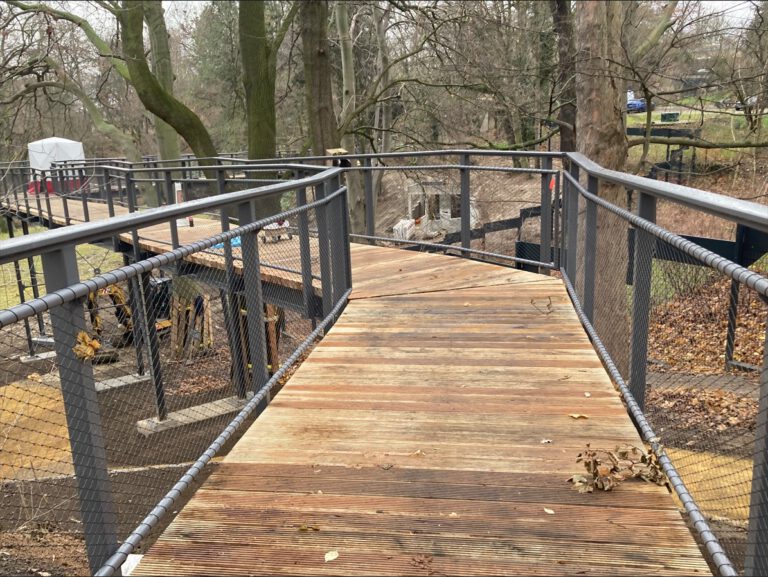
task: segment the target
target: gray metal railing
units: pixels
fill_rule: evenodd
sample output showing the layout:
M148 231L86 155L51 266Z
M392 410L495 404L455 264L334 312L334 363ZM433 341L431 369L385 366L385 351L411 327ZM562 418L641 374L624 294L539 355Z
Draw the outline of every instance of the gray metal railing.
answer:
M28 168L19 164L3 165L2 204L12 219L22 214L53 228L43 235L9 239L0 248L0 263L23 263L43 253L42 271L70 268L56 248L110 239L136 262L174 268L174 274L196 274L201 254L216 255L225 261L219 282L224 292L238 292L240 278L271 291L271 301L295 310L313 323L301 350L335 317L352 283L347 239L455 254L562 277L576 309L644 440L651 445L712 563L721 575L768 573L768 466L764 457L768 435L768 386L764 343L753 343L755 331L765 331L768 262L757 254L768 231L768 206L603 169L580 154L462 150L441 150L358 155L295 157L258 161L221 157L208 159L57 167L31 188ZM260 259L252 241L239 248L227 241L262 227L246 204L287 193L291 208L278 217L296 219L297 248L291 258ZM681 211L694 222L703 215L737 226L733 239L712 240L655 223L668 210ZM34 321L51 306L64 307L63 292L55 292L0 314L0 323ZM711 414L694 415L695 428L674 415L713 401L741 406L744 414L727 413L712 431L701 425ZM156 508L101 571L109 575L161 519ZM348 231L347 202L340 179L364 202L364 227L353 235ZM150 257L135 248L147 242L149 227L168 226L167 255ZM688 349L706 360L675 363L674 332L685 333L697 323L705 329L688 337ZM181 237L191 230L178 224L188 218L215 224L215 233L188 246ZM238 268L256 258L262 275L295 272L295 290L253 278L254 269ZM107 282L128 282L128 277L96 278L66 297L81 300ZM137 337L147 348L148 371L161 374L163 366L152 367L153 351L150 317ZM723 361L705 336L722 327ZM228 344L234 363L249 365L235 338ZM416 192L417 208L405 210L403 193L410 185ZM193 479L185 477L165 498L177 500ZM722 318L696 319L709 302ZM108 215L125 214L105 221L92 208L101 201ZM225 324L232 326L238 303L230 303ZM151 208L144 201L154 187L159 208ZM726 511L716 500L724 493L734 496ZM237 395L243 395L243 376L232 375ZM22 303L30 287L19 281L18 292ZM404 221L410 233L396 237L396 227ZM146 282L135 287L136 296L149 293ZM233 189L256 184L267 186L238 192ZM140 281L147 269L129 273ZM717 479L702 482L701 473ZM241 228L229 230L234 219ZM332 169L323 163L344 164Z
M315 170L299 167L313 175L281 183L63 227L2 242L0 264L38 261L47 293L0 310L0 328L7 343L15 343L15 328L44 316L55 346L55 357L45 377L54 378L62 398L41 415L16 414L23 424L6 430L5 450L17 446L29 452L27 466L2 459L5 495L23 495L32 488L60 502L55 508L60 517L78 519L84 537L90 573L96 572L111 559L108 574L119 568L113 556L136 544L152 525L170 513L167 504L195 479L231 436L263 409L281 378L338 316L349 295L351 281L345 188L339 182L340 169ZM78 257L83 246L118 238L127 264L80 281ZM8 372L3 382L29 406L50 404L48 389L38 387L39 379L19 367ZM215 214L216 234L199 231L197 240L183 242L156 226L201 213ZM253 202L290 193L290 207L274 215L256 215ZM166 468L191 457L195 463L177 484L169 483ZM210 372L206 386L189 394L178 390L196 380L189 375L193 365L196 373ZM38 455L27 439L30 428L36 428L49 439L37 444L46 450ZM107 344L111 333L128 342L136 357ZM140 247L160 235L168 247L147 252ZM161 503L142 521L151 508L139 509L133 503L149 497ZM172 284L164 303L154 287L163 281ZM152 465L153 454L164 455L168 465ZM110 306L95 304L105 294L114 300ZM109 308L115 311L117 324L104 317ZM271 238L280 234L293 237L288 242ZM230 228L231 214L237 214L237 228ZM51 426L60 416L67 421L63 426ZM55 218L56 211L33 216ZM48 511L37 514L44 519L55 515ZM290 219L296 223L289 229L283 224ZM18 210L25 205L6 206L8 210ZM165 324L173 327L161 337ZM296 345L285 347L286 337ZM230 373L220 370L222 360Z

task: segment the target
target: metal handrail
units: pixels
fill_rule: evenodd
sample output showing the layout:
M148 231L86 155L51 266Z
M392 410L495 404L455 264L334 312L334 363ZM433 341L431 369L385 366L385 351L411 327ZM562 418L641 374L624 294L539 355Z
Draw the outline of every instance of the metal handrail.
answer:
M768 206L671 183L664 182L604 168L580 153L568 153L566 157L590 175L604 181L623 186L629 189L652 195L657 198L674 202L726 219L741 223L764 232L768 232Z
M319 184L341 173L343 169L334 167L317 174L303 178L257 188L238 191L172 205L140 211L99 221L83 223L3 241L0 251L0 264L53 251L64 245L85 243L145 227L235 204L240 204L275 194Z

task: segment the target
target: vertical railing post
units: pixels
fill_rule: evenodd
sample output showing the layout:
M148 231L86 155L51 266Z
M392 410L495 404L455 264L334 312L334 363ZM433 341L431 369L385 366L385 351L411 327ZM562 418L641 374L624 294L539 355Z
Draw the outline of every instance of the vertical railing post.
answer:
M46 208L48 215L48 228L50 229L54 228L55 224L53 218L50 195L50 191L48 189L48 182L45 178L41 184L45 183L44 189ZM55 182L51 173L50 174L49 178L51 182L51 187L53 188Z
M222 290L222 306L231 356L231 365L232 383L236 396L242 399L246 398L247 390L247 362L243 357L243 344L240 329L240 302L237 296L239 280L235 272L231 241L227 239L224 243L224 252L226 288ZM220 221L222 232L230 231L229 214L229 207L221 207ZM226 186L225 172L223 168L217 168L217 191L219 195L224 193ZM169 201L173 196L173 182L168 186L170 171L166 171L166 189L169 193Z
M365 217L366 231L366 235L375 236L376 224L375 212L376 206L376 200L374 196L373 181L373 172L371 168L371 158L366 156L363 160L364 169L363 174L366 209Z
M566 188L566 231L566 272L571 281L575 283L576 277L577 253L578 231L578 205L579 193L575 185L568 181ZM569 172L575 182L579 182L579 167L572 160Z
M50 314L62 395L67 424L85 539L91 573L95 573L117 548L117 521L107 462L100 412L92 367L89 362L81 360L74 352L78 333L86 331L82 298L50 309ZM74 245L68 245L51 252L43 253L42 258L48 294L79 282L79 277Z
M306 210L302 210L297 216L298 224L298 231L301 265L303 301L305 313L312 321L314 330L315 321L319 311L314 310L314 294L312 274L312 269L308 214ZM296 192L297 206L303 208L307 203L306 187L300 187ZM300 179L306 176L305 172L299 170L298 177Z
M176 195L172 172L167 167L164 171L164 183L168 204L169 206L175 204L176 204ZM174 217L169 223L170 229L172 248L175 249L179 247L179 241L177 221Z
M563 214L561 191L561 186L560 171L554 175L554 233L554 240L553 244L555 248L554 253L554 262L555 270L559 270L561 266L562 255L564 252L564 237L561 231L561 218Z
M470 160L470 155L466 153L460 156L460 164L463 166L460 169L460 212L461 234L461 246L464 248L470 248L471 241L470 188L470 174L469 170ZM463 254L467 257L467 252Z
M551 173L541 173L541 198L540 237L540 249L539 260L543 263L552 263L552 191L550 187L550 182L553 177ZM542 160L542 169L547 170L552 170L552 158L547 157ZM539 273L549 275L551 270L547 267L539 267Z
M78 176L77 180L79 184L80 193L84 219L85 223L90 221L88 201L89 196L86 190L86 180L85 173L84 169L76 169L75 172ZM90 188L90 184L88 184L88 188Z
M583 285L584 289L582 306L585 314L590 321L594 324L594 302L597 248L597 205L590 200L586 200L586 204L584 262L584 280ZM595 195L599 195L599 183L597 178L590 175L588 178L588 191Z
M346 261L344 251L344 242L343 238L344 228L343 224L347 216L341 213L343 206L341 195L330 201L327 212L329 216L327 220L330 250L332 274L332 302L334 306L343 293L346 282ZM335 194L341 186L339 175L330 177L328 194Z
M26 302L26 290L21 269L20 261L14 259L13 263L20 304ZM23 322L28 351L30 357L35 357L35 348L30 325L29 319L25 318ZM8 235L11 239L15 237L14 224L14 219L10 214L6 214L5 217Z
M651 298L652 274L652 264L656 240L654 236L636 227L635 232L633 274L633 287L631 321L630 364L629 384L631 392L641 409L645 407L646 377L649 321ZM656 222L656 197L640 192L638 203L638 216L650 222Z
M766 323L766 338L764 346L762 370L760 374L760 394L756 428L749 517L746 552L744 566L744 573L745 577L768 575L768 323Z
M318 230L318 245L320 265L321 288L323 308L322 314L324 318L329 314L333 307L332 280L332 275L330 255L330 248L328 234L328 214L327 205L324 204L316 207L316 218ZM330 184L327 182L323 182L315 185L315 196L316 200L320 200L326 197L326 187Z
M269 380L267 351L265 333L264 302L263 298L258 241L258 230L242 234L241 240L242 254L242 270L246 307L246 313L250 358L252 369L252 390L257 393ZM248 202L238 205L239 226L243 226L255 221L252 203ZM269 402L268 396L260 407L261 411Z
M734 357L735 343L735 338L738 316L738 302L740 290L740 284L737 280L732 279L730 288L727 327L725 358L725 370L729 369ZM743 252L747 228L739 223L736 229L734 262L741 265L743 261Z

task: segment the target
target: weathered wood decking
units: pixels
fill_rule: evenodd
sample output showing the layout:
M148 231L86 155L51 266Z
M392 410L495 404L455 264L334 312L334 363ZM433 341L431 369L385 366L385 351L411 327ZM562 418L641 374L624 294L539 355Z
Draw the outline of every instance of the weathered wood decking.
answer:
M710 572L667 489L637 481L626 482L614 492L581 495L565 480L582 469L574 460L586 444L610 449L622 443L640 444L640 439L577 318L560 280L457 258L358 245L352 245L354 295L340 319L146 555L134 574L478 575L519 574L690 575ZM262 260L299 269L298 242L294 240L262 246ZM141 248L155 254L170 249L170 228L160 225L140 231ZM181 244L221 232L216 221L199 221L195 227L178 229ZM262 277L295 289L301 285L297 274L264 267ZM192 255L197 264L221 268L224 258L211 252ZM106 206L89 204L90 219L106 218ZM81 204L70 202L71 221L83 220ZM54 222L64 224L63 207L53 198ZM325 553L338 551L336 560L325 562ZM570 418L578 412L588 419Z
M146 555L135 574L469 575L530 574L685 575L710 573L667 489L631 480L612 493L578 494L565 480L580 469L574 458L586 446L611 448L619 444L641 442L579 322L560 280L449 257L356 245L353 254L353 297L340 319ZM339 552L336 560L324 561L330 551ZM588 419L572 419L570 413L584 413Z

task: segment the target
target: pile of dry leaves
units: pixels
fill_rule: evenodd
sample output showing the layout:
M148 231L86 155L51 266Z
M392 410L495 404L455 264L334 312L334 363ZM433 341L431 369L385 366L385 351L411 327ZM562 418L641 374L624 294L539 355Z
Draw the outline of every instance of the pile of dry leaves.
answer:
M591 493L596 489L606 491L610 491L627 479L638 478L660 485L666 484L666 478L660 466L654 453L645 451L635 446L627 445L617 447L615 451L599 449L592 449L588 443L586 450L578 455L576 463L583 463L588 475L575 475L568 480L582 493Z

